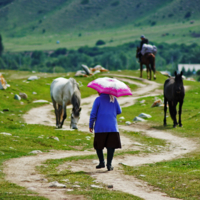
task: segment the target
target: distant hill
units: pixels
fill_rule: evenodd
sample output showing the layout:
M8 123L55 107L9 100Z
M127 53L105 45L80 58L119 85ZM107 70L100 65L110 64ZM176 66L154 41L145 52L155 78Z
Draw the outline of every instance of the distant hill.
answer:
M200 5L199 0L169 0L165 1L155 0L142 0L138 1L124 0L0 0L0 25L1 29L0 32L5 34L10 37L17 36L23 36L30 34L59 33L79 31L85 31L98 30L122 27L126 25L132 25L136 27L141 26L156 26L162 24L167 24L191 21L191 23L200 19Z
M140 35L143 34L153 43L170 43L185 44L189 45L195 43L200 44L200 40L196 39L200 37L200 7L199 0L168 0L164 1L156 0L142 0L138 1L128 0L0 0L0 33L3 38L3 43L6 51L13 51L52 50L61 47L66 47L71 49L75 49L86 45L91 47L95 45L98 40L103 40L106 46L116 46L135 41L140 39Z

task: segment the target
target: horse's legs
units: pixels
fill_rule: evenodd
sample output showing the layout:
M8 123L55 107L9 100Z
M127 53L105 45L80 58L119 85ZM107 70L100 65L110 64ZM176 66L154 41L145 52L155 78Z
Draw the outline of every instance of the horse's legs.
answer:
M177 102L173 102L174 106L173 104L174 110L173 108L174 112L174 120L173 118L174 124L173 126L174 128L178 125L176 116L177 115L177 111L176 106L177 106Z
M155 63L155 59L151 65L151 69L153 70L154 76L153 75L154 79L155 80L156 80L156 76Z
M140 78L142 78L142 75L143 67L140 61Z
M175 117L174 106L174 102L172 101L168 101L169 107L169 109L170 115L173 121L173 125L174 123Z
M62 113L62 106L58 104L58 126L60 129L60 125Z
M166 118L167 106L167 100L165 96L164 99L164 126L168 125L167 124L166 122Z
M183 100L179 102L179 127L182 127L181 118L182 110Z
M64 101L62 106L63 112L63 118L60 124L60 128L62 128L64 121L66 118L67 117L66 106L65 102Z
M147 79L149 79L149 67L146 63L146 69L147 75Z
M149 68L150 79L151 81L151 66L148 66Z
M56 117L56 126L58 127L59 126L58 113L57 103L56 102L53 98L52 96L52 100L55 113Z

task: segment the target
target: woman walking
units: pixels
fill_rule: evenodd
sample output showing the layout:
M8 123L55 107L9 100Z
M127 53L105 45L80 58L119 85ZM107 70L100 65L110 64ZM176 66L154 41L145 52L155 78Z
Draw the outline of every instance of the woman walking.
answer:
M99 160L99 165L96 166L97 169L104 168L105 166L103 151L104 147L108 148L107 149L107 167L108 171L114 170L113 169L112 165L112 161L114 154L114 152L116 148L121 148L121 144L119 132L117 122L117 115L122 113L120 112L122 112L119 104L116 98L112 95L102 93L100 94L99 92L99 97L96 98L93 105L90 115L89 128L90 132L93 132L93 128L95 133L94 142L94 147L98 156Z

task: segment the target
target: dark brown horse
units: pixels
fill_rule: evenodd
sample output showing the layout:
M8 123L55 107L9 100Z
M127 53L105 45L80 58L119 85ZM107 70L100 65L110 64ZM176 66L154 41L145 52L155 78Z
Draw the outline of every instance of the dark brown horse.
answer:
M140 66L140 78L142 78L143 65L146 65L147 75L147 79L150 79L151 81L151 71L153 71L154 75L154 79L156 79L156 75L155 72L156 74L155 63L155 55L152 53L147 53L143 55L141 59ZM140 53L140 48L138 47L137 46L136 54L136 58L140 57L138 55L139 51ZM149 76L150 73L150 78Z
M169 109L170 115L173 121L173 127L175 127L179 124L180 127L182 127L181 117L182 109L183 102L185 94L185 90L183 84L182 75L182 71L179 75L175 70L175 77L171 77L165 81L164 86L164 126L168 125L167 124L166 121L167 103L169 104ZM177 112L176 107L179 102L179 121L178 123L176 118Z

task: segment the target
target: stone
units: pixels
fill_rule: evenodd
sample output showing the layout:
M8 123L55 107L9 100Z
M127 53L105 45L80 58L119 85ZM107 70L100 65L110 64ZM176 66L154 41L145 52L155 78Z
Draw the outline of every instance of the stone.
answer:
M96 185L95 186L94 184L90 186L93 188L103 188L103 187Z
M30 81L40 79L36 76L31 76L26 80Z
M131 122L129 121L124 122L128 125L131 125Z
M52 182L51 182L49 186L50 187L55 187L62 188L66 188L66 185L59 183L56 181Z
M8 136L12 136L12 134L11 133L1 132L0 134L7 135Z
M20 93L19 96L23 99L27 99L28 97L26 93Z
M29 153L35 154L42 153L42 151L38 150L34 150Z
M141 104L145 103L145 100L141 100L140 102Z
M21 100L21 97L19 95L15 94L14 99L19 100Z
M80 185L73 185L72 187L80 188Z
M138 117L146 119L147 118L151 118L152 116L148 114L144 113L140 113L142 114L138 115Z
M145 121L147 121L140 117L136 117L132 120L135 121L142 121L140 122Z

